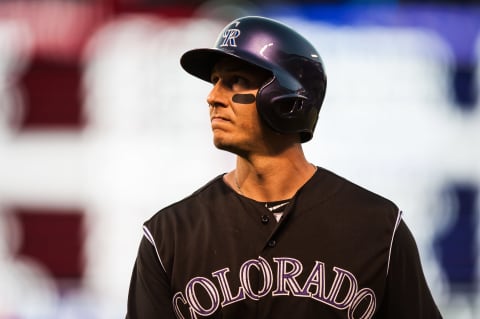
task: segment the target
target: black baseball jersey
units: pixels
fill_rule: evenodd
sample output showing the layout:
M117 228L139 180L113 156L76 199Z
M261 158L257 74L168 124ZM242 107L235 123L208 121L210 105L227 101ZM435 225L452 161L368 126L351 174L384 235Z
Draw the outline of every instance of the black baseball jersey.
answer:
M319 168L312 178L300 189L285 208L283 216L278 222L264 204L245 197L232 190L220 175L188 197L160 211L144 224L144 236L141 241L130 284L127 319L210 318L303 318L341 318L356 319L381 318L426 319L441 318L424 278L416 245L410 232L401 218L401 212L392 202L324 169Z

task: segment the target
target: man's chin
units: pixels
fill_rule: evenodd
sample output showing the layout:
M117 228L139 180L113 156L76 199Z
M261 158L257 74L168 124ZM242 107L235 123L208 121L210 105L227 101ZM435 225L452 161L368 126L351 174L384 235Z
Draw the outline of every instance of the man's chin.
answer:
M218 139L214 138L213 143L214 141L214 145L217 149L233 153L237 154L238 152L238 148L234 145L222 139Z
M214 138L213 142L215 147L218 149L228 151L230 150L231 146L230 144L225 142L225 141L217 139Z

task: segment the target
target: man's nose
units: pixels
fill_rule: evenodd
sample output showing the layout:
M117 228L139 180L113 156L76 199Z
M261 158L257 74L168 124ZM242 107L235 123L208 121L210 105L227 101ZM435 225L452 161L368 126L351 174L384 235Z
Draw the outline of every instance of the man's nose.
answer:
M225 90L225 88L221 85L221 81L217 81L219 82L215 83L212 89L207 97L207 102L210 107L225 107L227 104L227 96Z

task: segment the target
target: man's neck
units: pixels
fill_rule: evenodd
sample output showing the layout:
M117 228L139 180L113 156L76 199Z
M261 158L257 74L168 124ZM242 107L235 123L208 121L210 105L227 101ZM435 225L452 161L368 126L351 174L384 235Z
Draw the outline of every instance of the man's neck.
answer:
M312 177L316 170L316 167L307 161L302 152L297 150L280 156L271 157L263 156L252 156L248 158L237 156L237 162L236 169L225 176L225 181L236 191L244 196L260 201L268 202L282 200L292 198L301 187Z

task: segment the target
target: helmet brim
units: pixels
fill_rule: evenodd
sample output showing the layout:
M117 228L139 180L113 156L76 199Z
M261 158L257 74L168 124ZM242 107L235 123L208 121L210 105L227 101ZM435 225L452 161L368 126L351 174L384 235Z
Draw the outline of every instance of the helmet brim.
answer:
M183 69L190 74L203 80L211 83L211 73L216 63L221 59L225 57L234 57L234 55L226 53L226 52L211 48L204 48L200 49L196 49L190 50L186 52L181 56L180 63Z
M208 82L211 82L211 73L216 63L223 58L228 57L236 59L243 62L249 63L254 66L261 68L271 73L276 76L280 76L274 71L274 67L267 62L262 60L247 52L242 52L241 57L236 53L237 52L214 48L201 48L187 51L180 57L180 63L184 70L192 75Z

